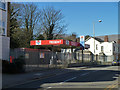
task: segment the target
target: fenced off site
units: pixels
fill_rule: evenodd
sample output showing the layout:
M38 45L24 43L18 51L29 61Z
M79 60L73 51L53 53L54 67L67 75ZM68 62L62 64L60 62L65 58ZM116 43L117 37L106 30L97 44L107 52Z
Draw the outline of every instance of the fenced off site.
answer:
M59 68L68 67L74 65L72 66L76 65L81 66L79 65L84 65L101 64L111 64L112 60L113 60L113 56L95 55L94 55L88 51L83 51L83 54L81 50L78 51L73 53L65 53L57 52L53 52L49 50L45 50L33 49L21 48L19 49L15 49L10 51L10 56L12 56L16 59L22 56L25 62L25 67L26 71L39 70L41 70L45 68Z

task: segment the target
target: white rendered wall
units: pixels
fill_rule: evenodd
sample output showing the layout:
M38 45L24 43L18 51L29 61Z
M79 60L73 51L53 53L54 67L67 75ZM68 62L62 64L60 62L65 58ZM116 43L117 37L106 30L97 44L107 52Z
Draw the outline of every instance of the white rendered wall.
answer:
M100 48L102 45L104 48L103 52L104 54L109 56L112 55L113 55L113 43L111 42L104 42L100 44ZM101 49L100 50L101 52Z
M103 53L106 55L111 56L109 55L113 55L113 42L103 42L101 43L96 40L95 41L95 48L94 46L94 39L93 38L89 39L89 40L85 42L85 44L89 44L90 46L90 48L88 50L92 52L93 54L97 55L96 54L100 55L98 54L101 53L101 46L103 46L104 50L103 48ZM96 50L96 45L98 45L98 50ZM94 54L94 49L95 49L95 53Z
M10 45L10 38L8 37L0 36L0 59L3 60L9 60L9 55L10 47L9 49Z
M100 54L99 53L99 51L100 47L99 49L100 41L99 43L96 39L95 42L95 48L94 46L94 39L93 38L89 39L89 40L85 42L85 44L89 44L90 46L90 48L88 50L92 52L94 54ZM98 50L96 50L96 45L98 45ZM94 49L95 49L95 53L94 53Z

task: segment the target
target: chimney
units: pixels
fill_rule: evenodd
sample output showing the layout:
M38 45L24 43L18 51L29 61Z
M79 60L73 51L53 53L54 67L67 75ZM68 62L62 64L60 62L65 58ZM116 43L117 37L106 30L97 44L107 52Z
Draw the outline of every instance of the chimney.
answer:
M76 41L76 34L72 34L71 39L72 37L72 41Z
M77 38L77 42L80 42L80 38Z
M108 35L104 36L104 42L110 42L108 40L108 36L106 36Z
M118 39L117 43L120 44L120 39Z

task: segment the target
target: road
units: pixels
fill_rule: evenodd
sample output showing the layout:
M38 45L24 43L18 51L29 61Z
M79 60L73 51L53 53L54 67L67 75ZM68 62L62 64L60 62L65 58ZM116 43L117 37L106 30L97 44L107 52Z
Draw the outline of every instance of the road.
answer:
M75 71L73 71L68 73L63 74L59 74L55 76L53 76L46 78L42 79L27 83L20 85L18 85L11 88L31 88L37 90L41 90L39 89L46 90L54 90L52 89L56 90L60 89L69 90L73 89L73 90L77 89L80 90L84 89L83 90L89 89L93 90L94 88L94 90L98 89L105 90L118 90L119 85L120 83L118 82L119 80L120 72L118 68L118 66L101 66L97 67L94 67L81 70L80 69L79 67L69 68Z

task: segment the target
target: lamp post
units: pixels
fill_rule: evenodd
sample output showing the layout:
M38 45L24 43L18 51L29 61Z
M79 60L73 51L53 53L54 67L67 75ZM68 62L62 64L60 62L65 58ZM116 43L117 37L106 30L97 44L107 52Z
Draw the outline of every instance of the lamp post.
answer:
M94 44L94 55L95 53L95 22L93 22L93 32ZM99 20L99 22L102 22L102 20Z

